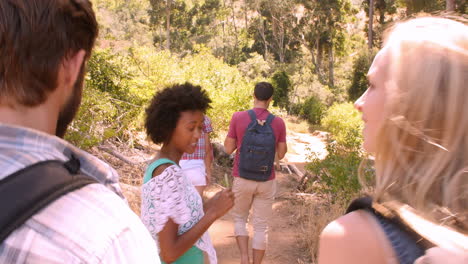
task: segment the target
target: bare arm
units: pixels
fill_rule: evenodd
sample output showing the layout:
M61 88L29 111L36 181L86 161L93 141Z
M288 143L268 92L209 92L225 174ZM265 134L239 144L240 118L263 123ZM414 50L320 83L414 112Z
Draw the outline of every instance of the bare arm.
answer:
M279 161L280 160L284 157L287 151L287 146L286 142L279 142L277 145L276 150Z
M224 144L225 152L230 155L231 154L235 151L237 147L236 144L236 139L228 137L226 137Z
M178 229L178 225L170 218L162 230L158 234L160 250L160 255L163 261L167 263L171 263L175 261L194 245L197 240L207 231L210 226L217 218L215 214L209 214L208 211L203 218L195 225L189 230L183 234L179 236L177 235Z
M370 264L374 263L393 264L397 264L390 243L373 219L369 219L370 215L365 215L369 213L361 211L356 211L343 216L332 222L322 231L319 244L318 261L319 264L337 264L341 263L354 264Z
M210 138L208 133L205 133L205 158L204 160L206 172L206 181L207 179L206 185L209 185L211 180L212 163L213 161L212 152L212 148Z

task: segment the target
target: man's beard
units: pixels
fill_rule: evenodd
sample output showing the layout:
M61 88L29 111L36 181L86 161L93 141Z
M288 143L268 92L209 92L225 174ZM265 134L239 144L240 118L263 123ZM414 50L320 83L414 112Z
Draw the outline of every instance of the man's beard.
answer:
M56 136L63 138L66 132L69 125L73 120L78 110L81 103L82 95L84 80L84 67L85 69L84 62L79 73L76 81L74 85L72 93L63 107L59 114L57 122L56 131Z

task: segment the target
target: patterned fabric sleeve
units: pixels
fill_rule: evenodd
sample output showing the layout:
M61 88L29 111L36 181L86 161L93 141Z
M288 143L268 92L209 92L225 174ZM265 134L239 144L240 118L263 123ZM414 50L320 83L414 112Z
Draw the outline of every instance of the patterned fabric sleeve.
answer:
M169 219L170 217L177 225L182 225L190 221L191 217L191 213L185 202L185 193L183 189L185 185L182 173L176 166L170 166L164 170L161 174L144 184L142 188L142 198L141 217L143 222L148 229L155 240L157 240L157 235L163 228Z

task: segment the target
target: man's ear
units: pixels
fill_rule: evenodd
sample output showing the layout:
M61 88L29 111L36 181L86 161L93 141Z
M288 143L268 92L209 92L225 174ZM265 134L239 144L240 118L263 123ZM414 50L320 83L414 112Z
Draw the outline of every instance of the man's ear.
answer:
M63 64L63 69L65 72L65 80L67 84L67 86L73 86L77 79L81 69L86 53L83 49L82 49L77 52L64 59Z

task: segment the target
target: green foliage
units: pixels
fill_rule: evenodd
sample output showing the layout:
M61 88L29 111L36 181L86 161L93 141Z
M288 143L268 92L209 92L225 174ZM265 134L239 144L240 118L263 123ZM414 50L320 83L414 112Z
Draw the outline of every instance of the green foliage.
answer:
M148 10L150 17L150 21L153 29L154 41L154 45L161 48L166 45L167 37L167 33L169 30L170 44L169 50L180 52L190 50L191 52L196 44L206 44L215 36L217 32L212 30L212 26L221 10L221 4L219 0L191 1L172 0L170 1L150 0L150 7ZM169 9L169 22L167 19L167 13Z
M333 195L332 196L333 200L348 200L361 190L358 177L358 169L363 157L361 152L355 149L351 150L335 142L330 142L327 146L328 156L322 160L313 155L312 157L312 161L306 165L306 169L310 171L320 179L321 186L316 191Z
M275 73L274 73L271 79L271 82L274 88L273 101L273 106L279 106L279 107L284 109L288 107L289 105L289 92L291 88L291 82L288 75L285 71L279 71Z
M85 149L93 146L111 137L115 137L125 140L129 138L129 131L137 126L137 118L142 110L143 100L138 94L132 93L129 87L130 82L134 77L128 70L126 66L129 62L124 59L124 57L113 54L108 50L102 50L96 49L89 61L87 67L86 87L83 94L82 104L76 118L72 124L68 134L66 138L76 145Z
M343 146L349 149L359 149L362 143L362 131L363 123L361 119L361 115L354 107L352 103L346 102L348 103L337 103L331 106L327 111L325 115L321 121L322 126L331 133L338 144Z
M310 97L306 99L301 108L302 108L299 113L301 117L302 117L312 124L320 124L322 118L325 111L326 107L316 96L310 96Z
M322 126L331 132L332 136L327 145L328 156L322 160L312 153L311 163L307 164L306 168L319 178L321 185L317 190L326 193L331 194L334 200L348 200L356 195L361 189L358 177L358 172L359 166L364 157L364 154L361 149L362 140L361 133L362 123L359 112L355 109L351 103L343 103L339 104L335 104L328 109L322 121ZM372 168L367 168L363 170L366 180L372 179L374 172Z
M93 6L97 12L96 14L99 25L99 39L104 40L101 44L107 47L111 47L115 50L119 50L123 47L136 43L139 45L152 45L152 39L150 27L150 18L146 10L149 9L149 1L129 0L93 0Z
M108 125L112 123L112 117L116 115L117 110L113 105L108 94L99 90L91 86L87 86L84 92L81 106L74 121L71 124L65 137L65 139L77 146L84 149L88 149L106 139L105 136L109 136L109 132L104 133L110 129Z
M180 63L185 80L201 86L208 91L209 96L212 100L211 108L208 114L212 119L215 129L227 129L231 117L234 112L244 110L251 107L252 95L254 84L247 81L236 68L226 64L221 60L216 58L207 52L201 52L201 53L186 57Z
M238 68L242 75L253 81L266 78L270 74L271 68L270 64L266 61L264 60L262 56L257 53L253 53L250 58L245 61L238 64Z
M142 47L132 47L125 53L113 53L108 49L96 49L88 64L88 71L82 105L76 119L73 123L68 135L66 138L82 148L89 148L109 138L116 138L124 142L131 143L132 133L136 130L142 130L145 106L157 91L176 83L190 82L203 87L208 93L213 102L208 114L212 119L215 130L226 130L233 112L244 110L251 106L253 85L234 67L228 65L208 52L203 46L198 46L198 54L188 55L181 59L173 56L167 51L157 52L153 49Z
M300 43L295 37L294 31L296 27L298 19L294 16L295 4L293 0L283 0L281 1L259 1L257 11L260 15L254 19L250 25L250 31L254 40L251 51L257 52L265 57L271 52L275 60L281 63L291 62L298 54Z
M374 58L377 51L375 49L371 52L367 49L363 49L357 56L353 64L351 76L352 82L348 90L348 96L351 101L355 101L357 99L366 91L368 86L367 73Z

